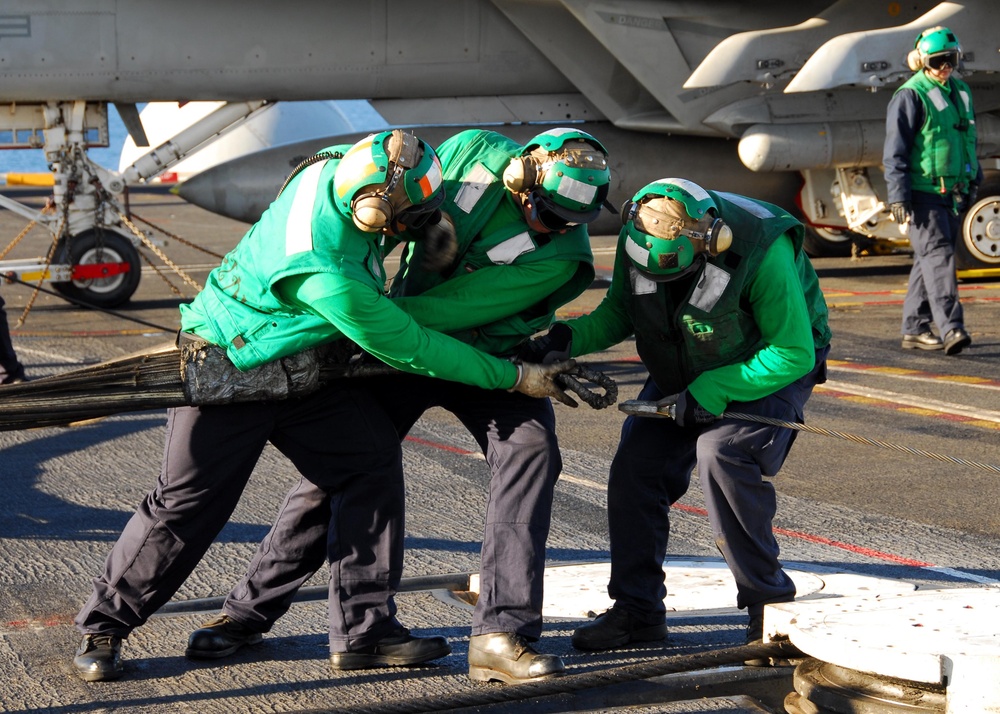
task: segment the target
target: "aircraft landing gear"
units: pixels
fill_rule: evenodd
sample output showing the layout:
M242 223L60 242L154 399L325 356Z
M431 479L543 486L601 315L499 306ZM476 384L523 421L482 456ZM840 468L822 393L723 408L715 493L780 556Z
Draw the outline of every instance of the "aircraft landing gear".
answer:
M138 250L130 241L114 232L97 230L90 230L70 238L61 240L56 252L56 262L74 266L72 280L51 283L56 290L66 296L97 307L110 308L126 303L138 288L141 274L141 260Z

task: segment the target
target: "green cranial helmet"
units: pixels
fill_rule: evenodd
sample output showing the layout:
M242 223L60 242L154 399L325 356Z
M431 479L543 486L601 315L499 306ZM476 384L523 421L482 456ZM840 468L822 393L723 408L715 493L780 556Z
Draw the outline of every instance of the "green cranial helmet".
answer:
M353 145L345 154L337 167L334 178L335 203L342 214L353 219L358 228L367 232L377 232L385 229L404 215L426 213L437 209L443 200L441 163L432 148L410 132L399 129L372 134Z
M938 26L924 31L918 37L915 43L915 51L919 58L920 65L924 68L930 67L936 69L940 67L939 61L945 61L951 64L952 68L956 68L961 54L961 47L955 34L948 27Z
M732 240L731 230L724 222L716 218L719 207L704 188L686 179L668 178L651 183L641 189L623 206L622 215L626 252L635 267L645 276L656 281L670 280L681 276L694 264L696 256L703 253L714 255L728 248Z
M537 212L543 223L555 227L587 223L597 218L608 195L610 176L606 149L596 138L586 132L570 128L552 128L534 137L524 146L521 157L513 160L504 175L504 182L511 191L526 196Z

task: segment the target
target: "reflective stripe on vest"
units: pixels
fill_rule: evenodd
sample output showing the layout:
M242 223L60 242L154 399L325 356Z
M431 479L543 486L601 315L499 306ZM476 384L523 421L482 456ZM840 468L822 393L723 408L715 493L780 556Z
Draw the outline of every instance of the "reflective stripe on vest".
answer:
M321 172L326 164L326 160L311 165L302 172L287 220L285 232L286 250L286 256L313 250L312 219Z

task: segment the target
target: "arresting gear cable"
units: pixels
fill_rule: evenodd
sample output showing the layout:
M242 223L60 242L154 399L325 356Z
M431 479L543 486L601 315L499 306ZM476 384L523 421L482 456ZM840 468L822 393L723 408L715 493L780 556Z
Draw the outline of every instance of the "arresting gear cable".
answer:
M727 411L722 414L720 418L730 418L766 424L831 437L880 448L888 449L907 454L920 456L948 463L972 467L1000 475L1000 466L956 457L869 438L849 433L831 430L804 424L758 415ZM674 418L674 405L659 407L655 401L628 400L619 404L619 410L630 415L647 417Z
M660 659L578 674L572 674L544 681L499 687L478 688L474 691L385 702L371 705L307 710L312 714L416 714L422 712L434 712L518 701L628 683L660 676L732 665L741 665L748 660L763 659L784 660L802 658L804 654L788 641L776 641L769 643L757 643L696 653L668 656Z
M285 357L244 372L235 368L223 349L182 332L178 345L168 343L149 351L23 383L3 386L0 402L0 431L67 425L126 412L185 406L217 405L253 401L277 400L305 396L336 380L401 374L394 368L360 354L356 346L344 339ZM561 386L573 392L595 409L605 408L617 400L617 386L614 381L596 370L578 364L572 371L559 377ZM599 395L581 382L588 381L605 391Z

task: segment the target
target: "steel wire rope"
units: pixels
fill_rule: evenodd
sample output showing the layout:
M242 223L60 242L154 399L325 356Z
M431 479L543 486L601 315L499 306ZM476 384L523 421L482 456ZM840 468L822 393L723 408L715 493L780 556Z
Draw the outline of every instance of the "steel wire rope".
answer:
M804 654L788 641L758 643L691 654L674 655L650 661L565 676L543 681L502 687L479 688L475 691L423 697L347 707L299 710L293 714L415 714L518 701L531 698L576 692L583 690L626 683L659 676L743 663L748 660L771 658L782 659L801 658Z
M858 435L763 416L727 411L722 416L728 418L740 419L808 432L849 441L892 450L902 453L921 456L935 460L953 464L969 466L988 471L995 474L1000 474L1000 466L961 458L869 438Z

